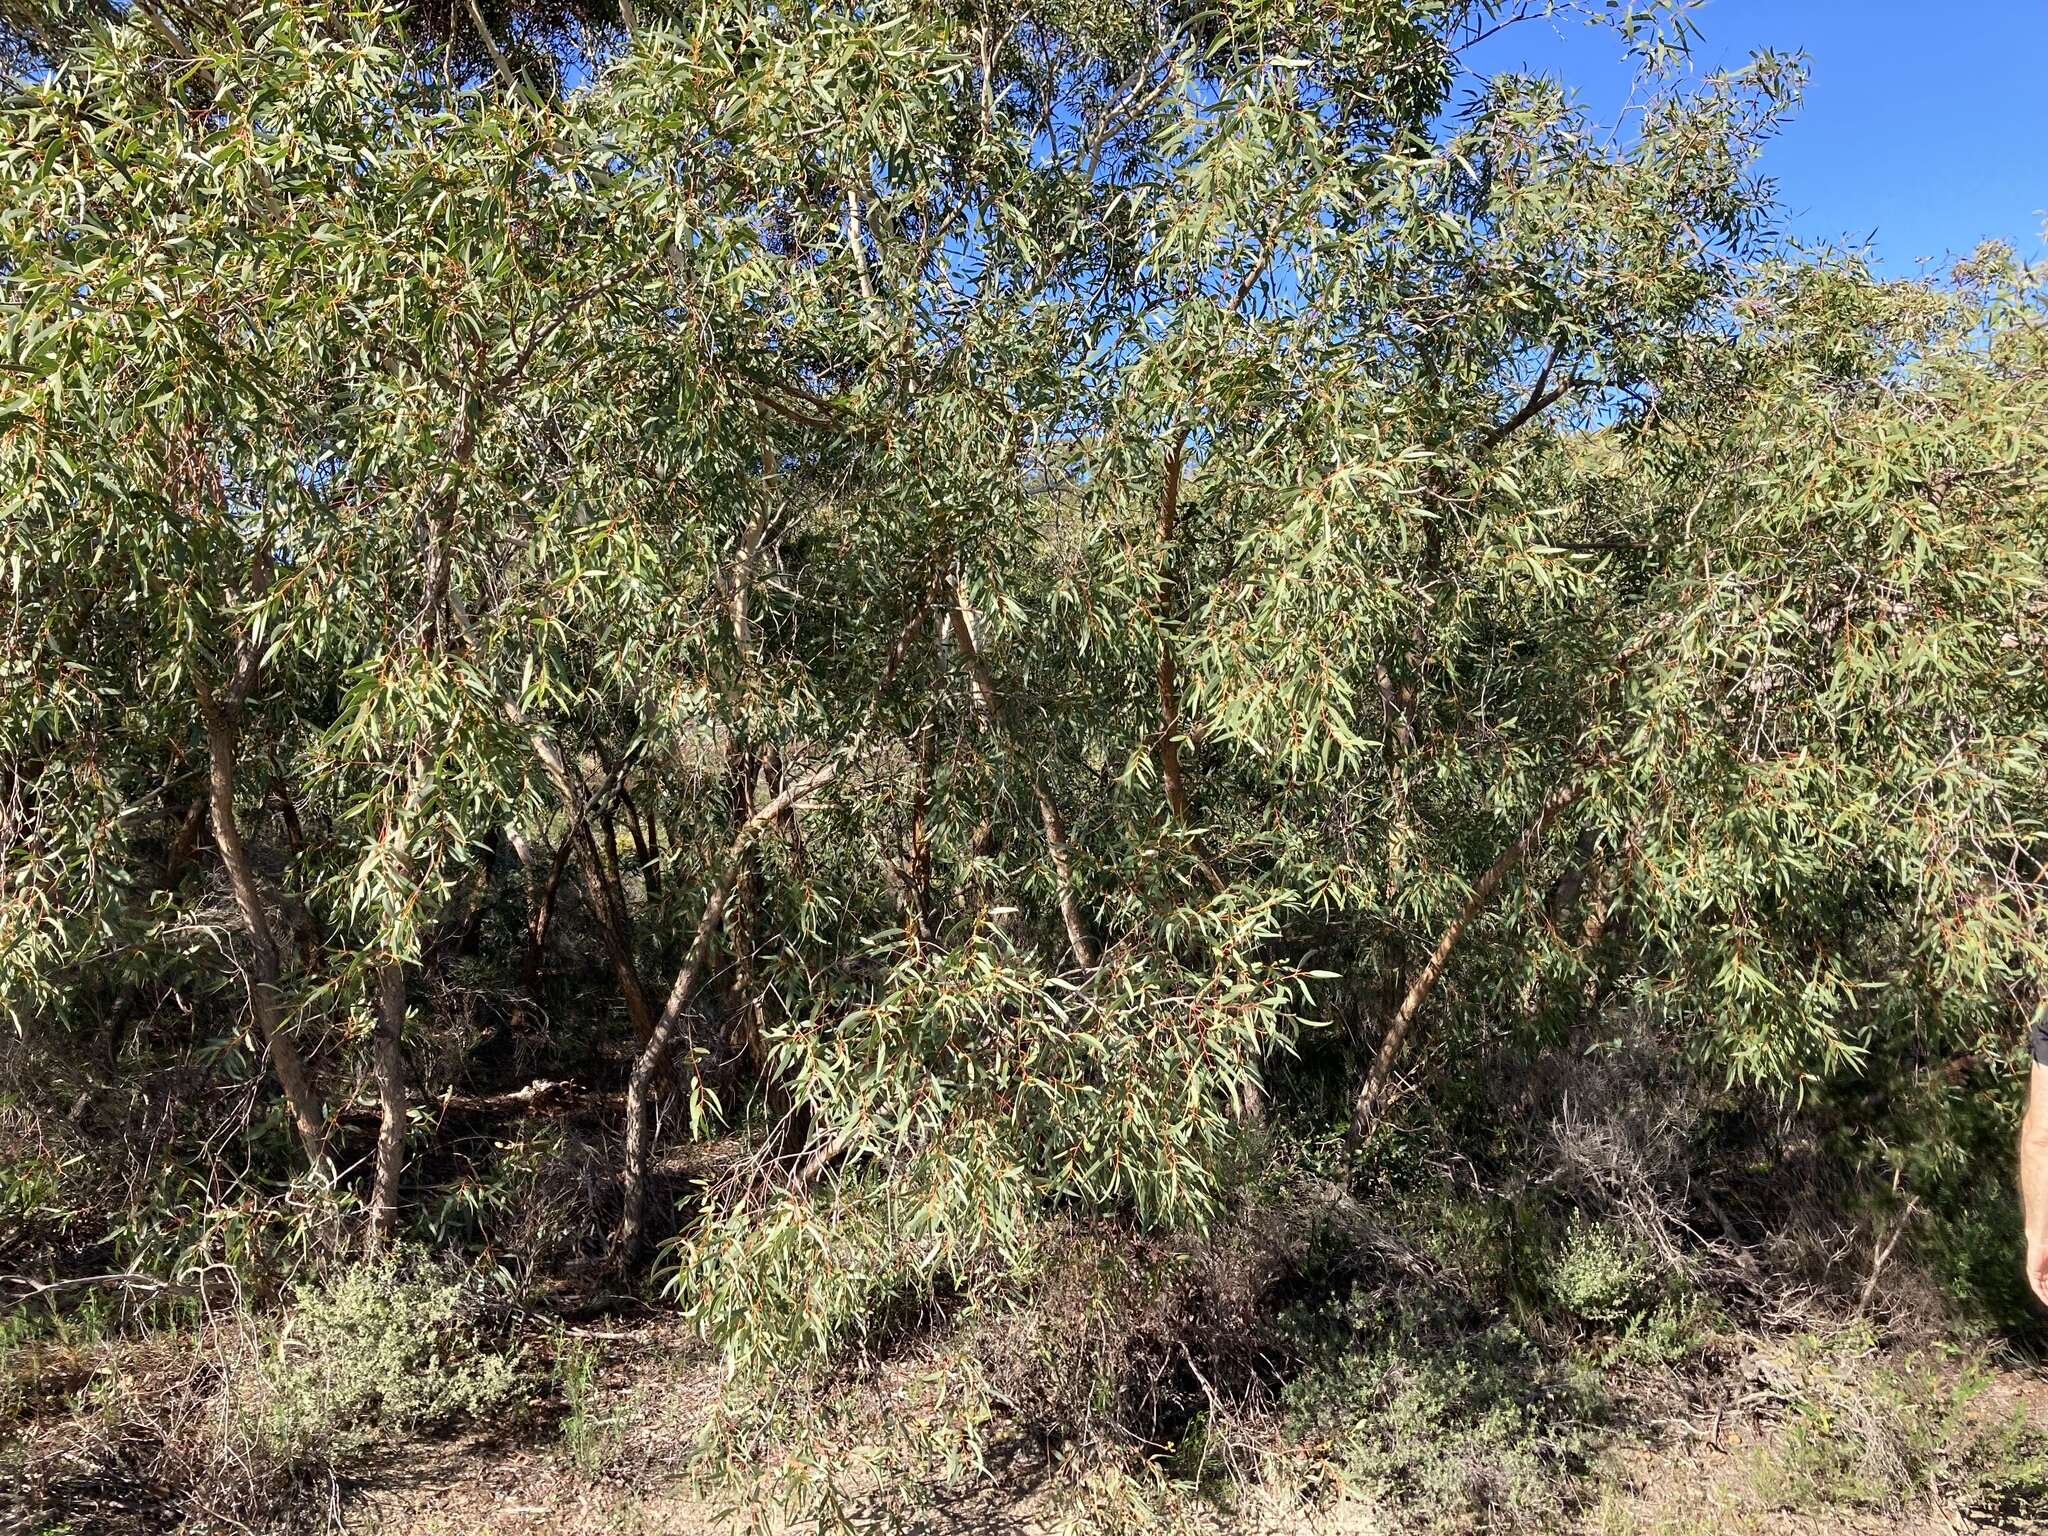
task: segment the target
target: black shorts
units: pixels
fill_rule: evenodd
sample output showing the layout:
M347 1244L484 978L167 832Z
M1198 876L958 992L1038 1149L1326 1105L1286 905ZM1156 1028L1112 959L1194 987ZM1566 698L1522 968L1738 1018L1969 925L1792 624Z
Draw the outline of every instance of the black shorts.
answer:
M2030 1053L2033 1061L2043 1067L2048 1067L2048 1003L2044 1003L2036 1012L2030 1031L2029 1040Z

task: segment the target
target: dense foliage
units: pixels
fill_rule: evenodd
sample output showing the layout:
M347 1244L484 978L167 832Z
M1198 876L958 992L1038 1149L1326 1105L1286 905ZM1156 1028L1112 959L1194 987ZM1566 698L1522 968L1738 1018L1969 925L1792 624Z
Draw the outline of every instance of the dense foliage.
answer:
M313 1211L289 1242L447 1234L421 1193L448 1095L505 1088L536 1058L621 1097L603 1210L619 1260L675 1229L657 1141L740 1130L738 1161L677 1236L672 1284L741 1364L815 1359L908 1295L985 1293L1028 1273L1049 1221L1196 1230L1228 1204L1264 1122L1370 1161L1416 1109L1502 1053L1582 1052L1627 1032L1690 1074L1795 1098L2009 1062L2048 955L2048 292L1996 247L1937 282L1895 281L1781 240L1755 155L1797 98L1796 60L1699 80L1674 67L1685 18L1664 7L1602 13L1641 64L1640 111L1611 133L1551 80L1471 74L1467 48L1516 9L1483 0L1258 0L1219 8L1026 0L618 8L520 24L553 73L520 68L477 12L463 42L377 7L271 0L247 12L135 2L46 36L0 103L0 1007L27 1046L171 1092L175 1169L240 1150L167 1235L136 1220L121 1262L213 1260L236 1203Z

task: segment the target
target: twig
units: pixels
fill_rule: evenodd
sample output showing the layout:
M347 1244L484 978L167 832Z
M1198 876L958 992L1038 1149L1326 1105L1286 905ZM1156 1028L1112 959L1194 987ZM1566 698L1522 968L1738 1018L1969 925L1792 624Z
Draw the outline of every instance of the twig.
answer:
M1856 1309L1858 1315L1864 1312L1876 1291L1884 1266L1903 1235L1918 1206L1918 1196L1911 1196L1891 1236L1876 1252L1870 1274L1861 1291Z

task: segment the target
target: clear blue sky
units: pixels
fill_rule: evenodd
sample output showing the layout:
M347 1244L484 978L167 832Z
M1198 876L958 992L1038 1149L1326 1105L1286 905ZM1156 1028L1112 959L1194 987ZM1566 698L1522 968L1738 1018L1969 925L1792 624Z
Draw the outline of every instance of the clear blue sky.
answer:
M1984 238L2004 237L2030 258L2048 257L2041 230L2048 217L2048 0L1710 0L1692 15L1705 37L1693 46L1696 71L1738 65L1758 47L1805 53L1812 77L1802 110L1765 155L1764 170L1776 180L1788 228L1800 237L1868 247L1886 271L1910 274L1921 259L1962 255ZM1530 67L1561 75L1605 121L1626 101L1628 78L1610 31L1538 20L1522 24L1484 45L1471 61L1483 68Z

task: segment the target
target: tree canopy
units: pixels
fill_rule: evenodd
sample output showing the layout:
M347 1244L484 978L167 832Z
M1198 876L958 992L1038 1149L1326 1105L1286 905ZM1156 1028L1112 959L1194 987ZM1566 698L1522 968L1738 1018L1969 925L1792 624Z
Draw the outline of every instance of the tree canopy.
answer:
M373 1243L407 1221L409 1104L468 1080L466 1058L421 1045L459 1006L560 1021L542 937L564 890L607 979L585 992L622 1092L621 1253L671 1229L645 1192L657 1140L739 1125L752 1155L675 1249L681 1291L741 1362L827 1349L903 1288L974 1287L1018 1268L1047 1212L1082 1208L1148 1227L1200 1225L1215 1210L1245 1128L1282 1092L1363 1144L1503 1039L1583 1050L1624 1014L1702 1072L1797 1095L1904 1051L2007 1050L2048 961L2041 909L2048 812L2048 289L1995 246L1932 282L1787 242L1756 156L1798 98L1798 60L1688 75L1683 10L1635 6L1606 21L1640 63L1639 111L1610 129L1552 80L1470 72L1469 44L1519 8L1484 0L1258 0L1221 7L1025 0L616 7L585 62L542 81L479 26L452 67L446 38L381 5L269 0L246 11L137 3L68 28L8 82L0 154L0 1004L19 1030L122 1049L138 1026L265 1058L278 1098L245 1134L325 1202L362 1207ZM381 1108L376 1150L349 1141L357 1102Z

